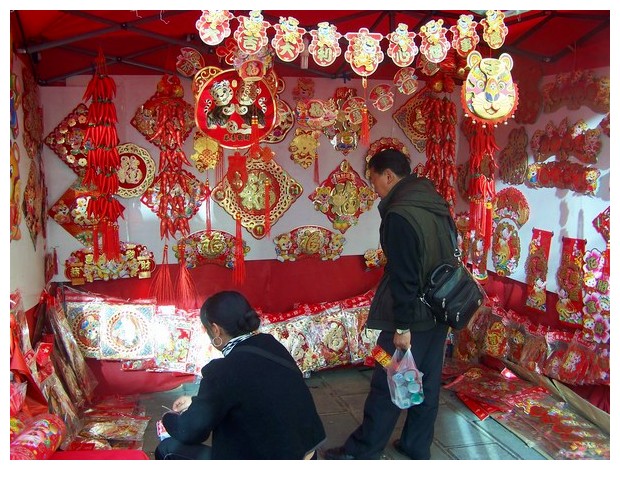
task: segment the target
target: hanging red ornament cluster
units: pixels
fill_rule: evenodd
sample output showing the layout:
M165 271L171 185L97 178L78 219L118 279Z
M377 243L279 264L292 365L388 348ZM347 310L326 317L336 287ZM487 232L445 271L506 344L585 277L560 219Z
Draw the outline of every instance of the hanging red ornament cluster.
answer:
M119 141L116 128L117 116L113 99L116 94L116 83L108 75L103 51L100 51L96 61L95 73L89 82L83 97L84 101L92 100L88 113L88 122L83 143L89 143L91 147L87 154L87 165L84 176L84 183L93 186L87 209L88 216L95 222L93 228L93 253L96 261L101 253L109 260L118 260L121 254L118 230L118 217L123 215L123 207L114 196L118 189L119 182L117 172L120 166L120 158L117 148Z
M424 103L424 111L428 112L425 118L425 126L427 138L426 145L426 155L425 176L431 180L437 190L449 204L452 210L454 206L456 198L455 184L457 171L455 160L455 147L456 133L455 128L457 117L455 104L447 98L440 98L429 96Z

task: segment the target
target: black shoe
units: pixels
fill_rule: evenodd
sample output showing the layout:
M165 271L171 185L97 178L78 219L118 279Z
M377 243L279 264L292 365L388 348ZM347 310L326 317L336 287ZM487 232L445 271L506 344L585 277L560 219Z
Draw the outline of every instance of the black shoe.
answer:
M408 458L411 458L409 454L403 450L401 444L400 439L397 439L393 441L393 444L392 444L394 448L399 454Z
M339 447L331 448L323 451L322 453L325 460L354 460L355 457L346 453L343 445Z

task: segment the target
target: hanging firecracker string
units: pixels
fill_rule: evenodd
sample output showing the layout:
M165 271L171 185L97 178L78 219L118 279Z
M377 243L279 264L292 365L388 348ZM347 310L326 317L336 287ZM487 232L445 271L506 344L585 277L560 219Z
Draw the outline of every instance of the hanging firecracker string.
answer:
M93 254L96 262L101 254L105 254L108 261L118 259L120 255L120 241L118 237L118 217L123 216L121 203L113 197L118 190L119 183L117 173L120 167L120 156L116 148L119 142L116 126L117 115L113 100L116 93L116 83L107 74L103 53L100 49L96 62L96 71L88 84L83 97L84 101L92 100L88 113L88 124L83 141L92 145L87 154L87 165L84 176L84 184L93 185L87 208L88 215L96 221L93 230ZM102 244L100 249L99 244L100 235Z
M429 97L425 102L425 108L428 113L425 126L427 135L426 148L427 161L425 168L425 176L431 180L437 190L446 200L453 210L456 198L456 192L454 185L457 173L455 159L455 138L456 110L454 104L447 99L443 100L435 97Z
M176 305L180 308L186 310L197 308L197 296L195 283L187 266L185 256L185 243L181 242L178 246L179 260L179 268L176 281L177 299Z
M234 285L239 286L244 284L246 275L244 255L244 248L242 234L241 216L237 213L235 216L236 228L235 247L233 273L233 281Z

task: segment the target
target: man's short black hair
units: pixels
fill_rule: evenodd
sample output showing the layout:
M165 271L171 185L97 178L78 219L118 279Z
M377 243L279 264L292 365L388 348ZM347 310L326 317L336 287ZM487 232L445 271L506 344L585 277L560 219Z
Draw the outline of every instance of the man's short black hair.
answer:
M393 173L399 177L405 177L411 173L410 159L402 152L396 149L384 149L373 156L369 161L367 167L368 171L372 170L381 175L388 167Z

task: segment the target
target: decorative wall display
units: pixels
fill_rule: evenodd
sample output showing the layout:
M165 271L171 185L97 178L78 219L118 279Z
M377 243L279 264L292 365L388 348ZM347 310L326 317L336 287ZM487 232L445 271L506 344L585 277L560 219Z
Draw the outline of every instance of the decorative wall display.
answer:
M532 188L554 188L567 189L579 193L587 195L594 195L598 189L600 173L598 169L591 167L580 165L574 162L566 161L550 161L543 163L533 163L528 166L527 175L525 185Z
M597 343L605 343L609 342L610 336L610 287L609 283L610 279L610 273L606 268L607 261L606 252L600 252L596 248L585 252L583 263L583 307L582 311L583 325L583 332L587 338Z
M201 230L193 233L186 237L182 237L177 243L177 245L172 247L176 257L179 258L179 248L183 246L185 254L185 261L188 269L195 268L207 264L216 264L231 269L235 266L235 250L236 240L235 236L224 231L216 230ZM245 256L250 251L250 247L243 240L243 251Z
M558 301L556 305L556 309L559 315L559 321L569 326L580 328L583 324L582 314L583 304L583 277L584 273L583 268L586 240L566 237L562 237L562 249L560 266L557 273L558 289Z
M56 128L45 137L45 144L68 166L79 176L83 175L87 165L87 152L93 148L92 139L85 140L85 135L87 126L88 112L88 106L81 102L66 116Z
M338 107L334 99L329 99L325 101L313 98L311 99L302 99L297 101L295 112L295 118L299 126L308 129L317 130L321 131L322 129L327 128L335 124L339 113Z
M147 150L132 143L124 143L117 146L120 158L120 167L117 174L119 181L118 195L125 198L140 197L152 183L154 179L156 167L154 161Z
M577 70L556 75L554 81L543 85L542 89L543 105L543 112L550 113L557 111L560 107L565 106L570 110L576 110L583 106L587 106L595 112L604 114L610 111L610 76L596 77L592 71Z
M429 21L424 25L420 29L419 35L421 39L420 51L430 63L441 63L446 57L447 53L450 48L450 43L446 37L447 29L443 25L443 19L434 20L435 19Z
M525 181L528 167L528 153L527 151L528 139L526 131L524 127L512 129L509 135L507 144L500 152L498 158L498 174L500 179L505 183L516 185L520 185Z
M319 139L322 133L318 130L307 130L300 128L296 128L294 138L292 139L288 149L291 154L290 157L295 163L306 169L314 163L316 165L318 162L318 155Z
M194 153L189 157L194 163L196 168L199 172L203 172L209 169L216 169L216 167L221 167L223 171L223 160L224 162L223 150L218 141L198 130L194 132L193 141Z
M405 67L398 70L394 76L393 83L397 88L399 92L406 95L410 95L415 93L419 87L418 77L415 73L415 69L411 67Z
M299 22L295 17L280 17L278 24L272 25L275 31L275 35L271 41L271 44L275 51L277 56L283 61L288 62L294 61L305 48L303 36L306 32L305 28L299 27Z
M394 97L389 84L379 84L371 90L369 98L375 108L381 112L389 110L393 106L394 102Z
M322 66L329 66L339 57L342 51L339 45L339 39L343 36L338 32L336 27L328 22L323 21L317 24L317 29L310 31L311 39L308 50L317 65Z
M530 212L529 206L525 197L520 191L513 187L509 187L498 192L495 198L495 208L493 214L495 226L492 243L492 260L497 274L501 276L508 276L515 272L521 253L520 241L518 231L528 220Z
M304 226L296 228L289 232L282 233L273 239L275 246L276 258L282 262L287 261L294 261L316 256L322 260L335 260L340 258L346 240L343 234L334 233L327 229L319 226Z
M257 52L268 43L267 30L270 26L268 22L264 21L260 10L253 10L249 12L249 16L238 16L239 24L233 36L236 41L239 48L247 54L253 54Z
M37 245L37 238L39 234L46 236L45 219L46 204L47 190L45 184L44 174L41 165L38 161L31 161L28 178L26 183L22 205L22 209L25 221L35 250Z
M205 134L210 136L218 141L222 147L231 149L246 148L266 137L275 125L276 115L276 103L274 94L264 80L245 82L238 75L235 69L220 71L206 80L201 86L197 96L195 108L197 126ZM256 120L255 128L252 126L253 116Z
M179 78L174 75L164 75L158 83L156 92L142 105L137 110L130 122L148 141L162 150L167 149L174 151L181 148L183 144L195 126L193 109L191 105L183 100L183 88ZM165 165L159 165L159 172L163 169Z
M477 51L472 51L467 58L467 64L470 69L461 91L461 102L466 115L472 115L476 120L490 125L494 125L506 121L516 110L518 103L518 89L511 76L513 61L511 56L505 53L501 54L498 59L492 58L485 58Z
M66 304L66 315L74 336L83 355L88 358L100 358L100 349L101 313L104 303L100 301L68 301Z
M421 90L394 112L392 117L396 123L406 135L418 152L423 153L425 149L427 137L426 130L426 114L423 109L424 103L431 93L426 90Z
M371 33L367 28L363 27L357 32L347 32L344 36L349 42L344 55L346 61L350 64L353 71L358 75L364 77L372 75L383 60L384 56L379 43L383 39L383 35L379 33Z
M22 92L22 87L17 75L11 72L10 79L10 119L11 137L13 140L17 139L20 132L19 125L19 120L17 112L21 105L23 90Z
M177 55L176 65L176 69L178 73L186 77L192 78L195 74L205 66L205 61L201 53L196 49L189 47L181 47L179 55Z
M29 158L33 160L39 157L39 154L42 147L43 112L39 102L39 94L38 85L31 70L27 67L22 67L23 94L22 98L23 116L23 131L22 140L25 151Z
M265 80L273 71L273 58L275 54L271 46L267 45L260 47L256 53L249 53L240 48L234 39L228 38L224 43L216 48L216 54L224 62L229 65L233 66L239 78L244 81L251 83L261 80ZM205 67L208 69L213 69L216 67Z
M525 264L526 275L527 291L526 306L538 310L545 312L547 311L546 300L546 293L548 262L551 239L554 232L533 228L532 239L529 246L529 254Z
M308 77L298 77L297 79L296 86L292 89L293 100L297 101L302 100L307 100L315 96L315 84L313 79Z
M91 188L84 185L82 177L78 177L74 182L50 208L47 213L72 236L86 246L92 246L92 228L95 222L88 216L87 207L91 197Z
M20 207L21 193L21 184L19 167L20 157L20 149L17 142L11 142L10 151L10 237L11 241L21 239L21 234L20 225L22 217L22 211Z
M461 14L458 19L456 24L450 27L450 31L452 32L452 40L451 44L461 57L467 57L470 52L475 49L480 39L476 31L477 23L473 19L473 15L469 15Z
M412 64L419 50L414 41L416 34L408 31L408 25L403 23L399 23L395 31L387 35L389 42L387 54L393 61L398 66L402 68L407 67Z
M483 27L483 38L490 48L495 49L501 48L508 33L508 29L504 23L505 13L499 10L487 10L485 13L486 17L479 22Z
M283 100L277 97L276 102L276 113L275 124L273 128L263 140L266 143L279 143L283 141L288 133L292 128L295 122L295 115L291 107Z
M371 208L377 196L373 189L367 185L345 158L315 190L309 197L317 210L325 214L332 222L334 228L344 234L349 227L357 224L359 215Z
M565 117L556 128L553 121L549 121L544 130L536 130L531 139L530 144L535 162L542 162L553 156L558 160L566 160L573 157L586 164L592 164L597 162L597 157L602 147L600 136L601 131L598 127L590 129L584 120L579 120L569 128L568 117Z
M119 260L107 259L103 253L95 260L92 247L88 247L72 252L65 262L65 275L72 285L80 285L98 280L106 281L115 279L136 277L140 279L150 278L155 266L153 253L148 251L147 247L143 245L121 242Z
M196 22L196 27L199 33L200 38L205 44L214 46L220 43L231 34L230 21L235 17L229 10L202 10L202 14Z
M267 233L266 228L267 224L273 226L292 204L302 193L303 187L273 160L273 153L268 147L264 147L260 157L248 157L245 163L247 176L245 181L242 176L234 175L230 179L227 174L213 189L212 198L233 217L239 215L241 223L256 239L263 238ZM265 186L266 182L270 182L269 195L266 203ZM265 214L268 209L269 213L267 219Z

